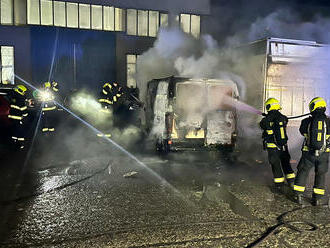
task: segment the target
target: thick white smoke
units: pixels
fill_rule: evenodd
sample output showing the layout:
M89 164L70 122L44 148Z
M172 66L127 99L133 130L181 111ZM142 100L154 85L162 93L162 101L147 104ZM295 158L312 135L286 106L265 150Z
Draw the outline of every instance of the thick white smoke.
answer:
M133 125L129 125L124 128L120 128L115 125L114 120L116 117L110 108L108 113L101 112L102 107L95 97L83 91L81 91L74 95L71 99L71 103L70 107L74 112L78 114L89 122L102 132L111 133L111 138L120 143L121 145L128 146L135 143L140 137L141 134L140 129Z
M105 114L105 113L101 111L102 107L95 97L84 91L82 91L74 95L71 99L71 109L76 113L78 113L83 116L90 122L94 125L99 125L105 122L111 122L110 126L111 124L112 126L112 113L111 109L109 114Z
M245 85L243 81L239 76L234 74L227 70L228 62L224 61L228 59L228 55L231 59L235 55L228 51L220 48L215 40L211 36L207 35L202 36L201 39L197 39L183 32L178 28L170 28L168 29L161 29L153 47L140 56L137 62L137 74L136 76L141 95L141 99L145 101L145 96L147 84L150 80L157 78L167 77L171 75L192 78L210 78L231 79L237 83L240 91L241 97L244 97L245 93Z

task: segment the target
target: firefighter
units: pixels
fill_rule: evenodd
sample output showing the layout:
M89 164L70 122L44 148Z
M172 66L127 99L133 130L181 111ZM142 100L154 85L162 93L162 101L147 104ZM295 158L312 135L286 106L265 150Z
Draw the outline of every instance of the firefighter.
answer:
M46 135L53 133L55 131L55 127L56 115L57 106L55 102L55 95L58 91L58 86L57 82L47 82L43 84L43 88L39 95L40 99L42 102L42 133Z
M270 98L265 102L265 106L268 113L265 117L261 120L260 125L263 131L264 149L267 150L268 154L269 163L271 164L274 180L275 188L275 192L282 192L284 184L285 184L285 178L287 182L292 188L295 176L295 175L291 167L290 162L290 156L287 143L288 139L286 129L288 122L288 118L284 115L280 113L281 106L278 100L274 98Z
M102 90L100 93L99 102L101 105L100 114L107 117L105 122L99 127L103 132L104 133L98 133L97 136L100 137L111 137L110 131L112 124L112 120L110 120L111 116L112 116L114 104L116 104L121 96L121 91L119 85L115 82L113 83L105 83L102 88Z
M11 120L11 138L14 143L18 148L23 149L25 144L24 125L23 127L24 118L28 115L25 97L27 89L24 85L18 85L13 88L13 89L8 96L8 97L10 104L10 111L9 109L8 119Z
M321 200L325 193L325 175L328 170L328 163L330 148L329 142L330 132L330 119L325 115L326 107L326 103L324 99L320 97L317 97L312 99L309 105L311 116L302 120L302 122L299 131L305 138L302 149L302 155L297 168L298 169L297 176L294 183L294 191L296 195L296 199L297 203L302 204L302 197L304 192L307 179L311 168L315 167L315 178L312 197L312 205L320 205Z
M110 105L115 105L117 104L119 99L122 95L123 94L122 89L118 84L119 83L115 82L113 83L105 83L103 86L102 92L101 93L101 97L99 100L99 102L104 103L104 102Z

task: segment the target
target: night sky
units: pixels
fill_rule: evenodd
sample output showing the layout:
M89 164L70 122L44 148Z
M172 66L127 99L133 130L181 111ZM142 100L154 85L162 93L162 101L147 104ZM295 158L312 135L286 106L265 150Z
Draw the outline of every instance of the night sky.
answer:
M291 13L302 22L314 22L316 17L329 18L330 20L330 1L326 0L308 1L310 0L266 0L268 1L260 0L238 0L234 1L222 0L211 0L212 6L211 13L212 11L211 17L208 17L212 25L207 25L213 28L207 31L220 42L224 41L228 37L234 35L243 30L249 29L252 23L253 23L258 19L262 19L275 12L281 10L286 10Z

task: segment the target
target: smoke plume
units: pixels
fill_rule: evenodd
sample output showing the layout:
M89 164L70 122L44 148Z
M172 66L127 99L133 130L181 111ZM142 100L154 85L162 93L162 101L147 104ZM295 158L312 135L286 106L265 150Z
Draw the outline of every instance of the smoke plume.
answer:
M141 133L137 127L133 125L127 125L123 128L119 128L114 121L116 117L111 108L106 113L102 111L102 107L95 97L89 94L84 91L82 91L75 94L71 99L71 103L70 107L74 112L78 114L93 125L102 132L109 133L111 134L111 138L115 140L126 147L130 145L135 143L140 137Z

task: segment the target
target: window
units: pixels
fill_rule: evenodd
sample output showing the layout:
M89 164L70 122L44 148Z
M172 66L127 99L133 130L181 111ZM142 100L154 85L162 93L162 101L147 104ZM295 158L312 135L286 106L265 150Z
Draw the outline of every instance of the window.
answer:
M138 10L138 35L141 36L147 36L148 34L148 11L140 10Z
M158 32L159 26L159 12L157 11L139 10L132 9L128 9L127 12L127 33L128 35L132 35L147 36L156 37Z
M79 28L88 29L90 29L90 5L86 4L79 4Z
M54 1L54 25L56 26L65 27L66 25L66 18L65 3L63 2L58 1Z
M114 12L115 13L114 7L103 6L103 14L104 26L104 30L109 31L114 31L115 27L114 24L115 16Z
M40 15L39 4L39 0L28 0L27 3L27 20L28 24L31 24L40 25Z
M149 11L149 36L154 37L156 37L158 32L159 22L159 12L157 11Z
M6 81L10 83L14 83L14 47L8 46L1 46L0 49L0 80L3 84L4 81Z
M76 3L71 3L67 2L66 11L67 9L67 27L74 28L78 28L78 4Z
M169 26L168 25L168 14L164 13L161 13L160 16L160 26L165 27Z
M14 5L14 24L17 25L26 25L27 23L27 1L19 1L15 0Z
M13 24L13 0L0 0L1 6L0 4L1 14L1 24Z
M100 30L111 31L126 31L128 35L134 35L156 37L160 26L164 27L168 26L168 14L150 10L122 9L108 6L84 4L52 0L0 0L0 4L1 24L13 24L13 19L15 16L15 25L23 25L27 23L34 25L51 25L63 27ZM186 33L192 33L195 37L199 36L200 22L200 17L187 14L182 14L182 25Z
M53 25L53 2L50 0L41 0L41 24L44 25Z
M101 30L102 30L102 6L98 5L92 5L92 29Z
M192 35L196 38L199 38L200 34L200 16L187 14L181 14L180 17L180 26L184 32L185 32Z
M115 31L124 31L125 29L125 10L119 8L115 8Z
M200 16L196 15L191 15L191 33L195 38L199 38L200 36Z
M137 10L133 9L128 9L127 12L127 34L130 35L136 35L137 33Z
M181 14L180 19L180 26L184 32L189 34L190 32L190 15L188 14Z
M130 54L128 55L126 55L127 63L127 87L131 87L136 88L137 84L136 80L137 64L137 60L139 56L140 55L136 55Z

